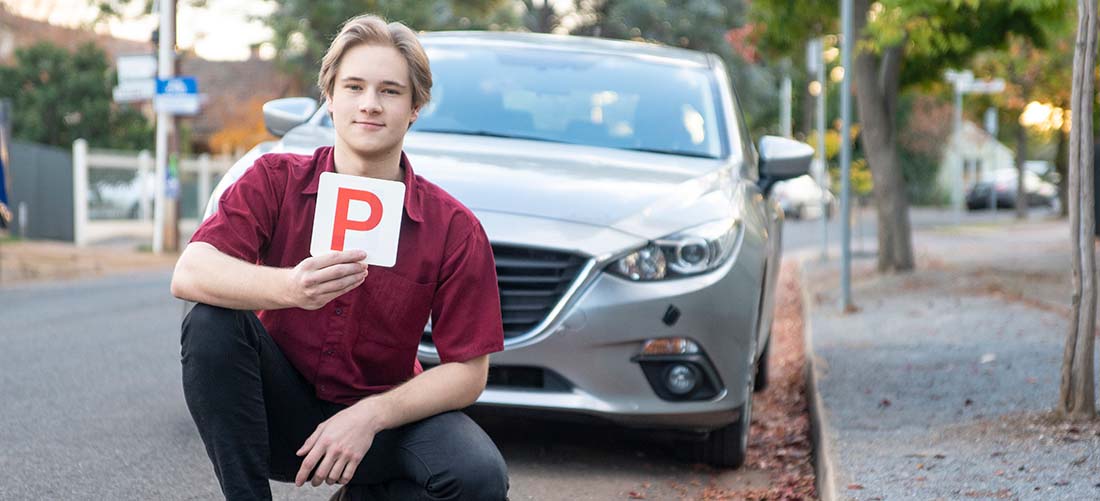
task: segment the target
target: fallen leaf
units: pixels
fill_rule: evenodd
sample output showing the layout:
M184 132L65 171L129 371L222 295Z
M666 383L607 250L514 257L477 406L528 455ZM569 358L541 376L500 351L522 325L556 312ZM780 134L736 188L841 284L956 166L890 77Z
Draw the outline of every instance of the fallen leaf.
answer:
M848 484L847 489L850 490L862 490L864 489L863 485L856 483L851 483L853 484Z
M628 495L630 499L645 499L646 497L644 493L639 493L635 491L630 491Z
M968 398L964 401L964 406L969 406L973 404L973 400Z
M882 408L888 407L892 404L890 400L888 399L882 399L879 404L879 407Z
M995 473L996 476L1002 476L1006 473L1005 472L1002 468L1001 470L996 470Z

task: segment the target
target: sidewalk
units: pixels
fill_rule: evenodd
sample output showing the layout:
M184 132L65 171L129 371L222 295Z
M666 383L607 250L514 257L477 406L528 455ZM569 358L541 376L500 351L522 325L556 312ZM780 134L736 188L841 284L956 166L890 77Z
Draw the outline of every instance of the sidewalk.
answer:
M814 418L817 428L819 492L823 500L930 499L1100 499L1100 425L1070 426L1050 422L1047 416L1057 399L1062 355L1070 310L1070 260L1068 224L1063 221L958 227L922 231L914 234L919 270L907 275L877 275L873 258L855 260L852 272L853 300L859 311L847 315L839 312L839 261L802 260L807 351Z

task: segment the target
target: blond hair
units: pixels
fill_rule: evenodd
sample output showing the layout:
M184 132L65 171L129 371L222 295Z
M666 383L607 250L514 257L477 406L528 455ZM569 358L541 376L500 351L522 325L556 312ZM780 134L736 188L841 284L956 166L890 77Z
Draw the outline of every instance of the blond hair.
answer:
M413 31L402 23L396 22L387 23L384 19L376 15L367 14L351 18L344 23L323 57L318 79L318 84L323 95L331 100L334 89L337 71L341 60L346 51L356 46L365 44L394 47L404 58L408 64L413 108L418 109L429 101L432 84L432 77L427 55Z

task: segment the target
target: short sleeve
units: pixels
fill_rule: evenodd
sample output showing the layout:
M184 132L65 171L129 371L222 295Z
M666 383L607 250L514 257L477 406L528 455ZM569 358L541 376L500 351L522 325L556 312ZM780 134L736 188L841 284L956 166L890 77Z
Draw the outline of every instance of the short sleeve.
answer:
M190 242L206 242L226 254L251 263L258 263L266 251L278 219L278 210L283 190L276 187L285 187L285 183L274 182L273 177L277 177L272 167L261 157L221 195L217 211L199 226Z
M461 362L503 350L503 329L499 291L492 249L483 228L475 222L463 241L455 246L444 258L438 285L432 307L432 337L442 363Z

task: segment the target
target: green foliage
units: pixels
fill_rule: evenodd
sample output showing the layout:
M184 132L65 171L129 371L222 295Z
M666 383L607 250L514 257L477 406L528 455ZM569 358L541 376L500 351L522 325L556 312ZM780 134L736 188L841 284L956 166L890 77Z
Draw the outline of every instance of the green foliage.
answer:
M102 51L91 44L85 44L72 53L48 43L40 43L33 46L15 51L15 66L0 67L0 97L11 98L13 106L13 136L18 139L68 148L76 138L86 138L93 146L113 148L146 148L153 141L152 127L141 114L133 109L112 107L111 91L115 78Z
M279 2L275 11L270 15L260 19L274 31L273 42L280 67L298 81L302 91L317 95L316 81L321 59L343 22L352 17L366 13L377 14L390 21L400 21L415 30L484 29L495 21L519 23L510 17L501 8L505 0L285 0Z

